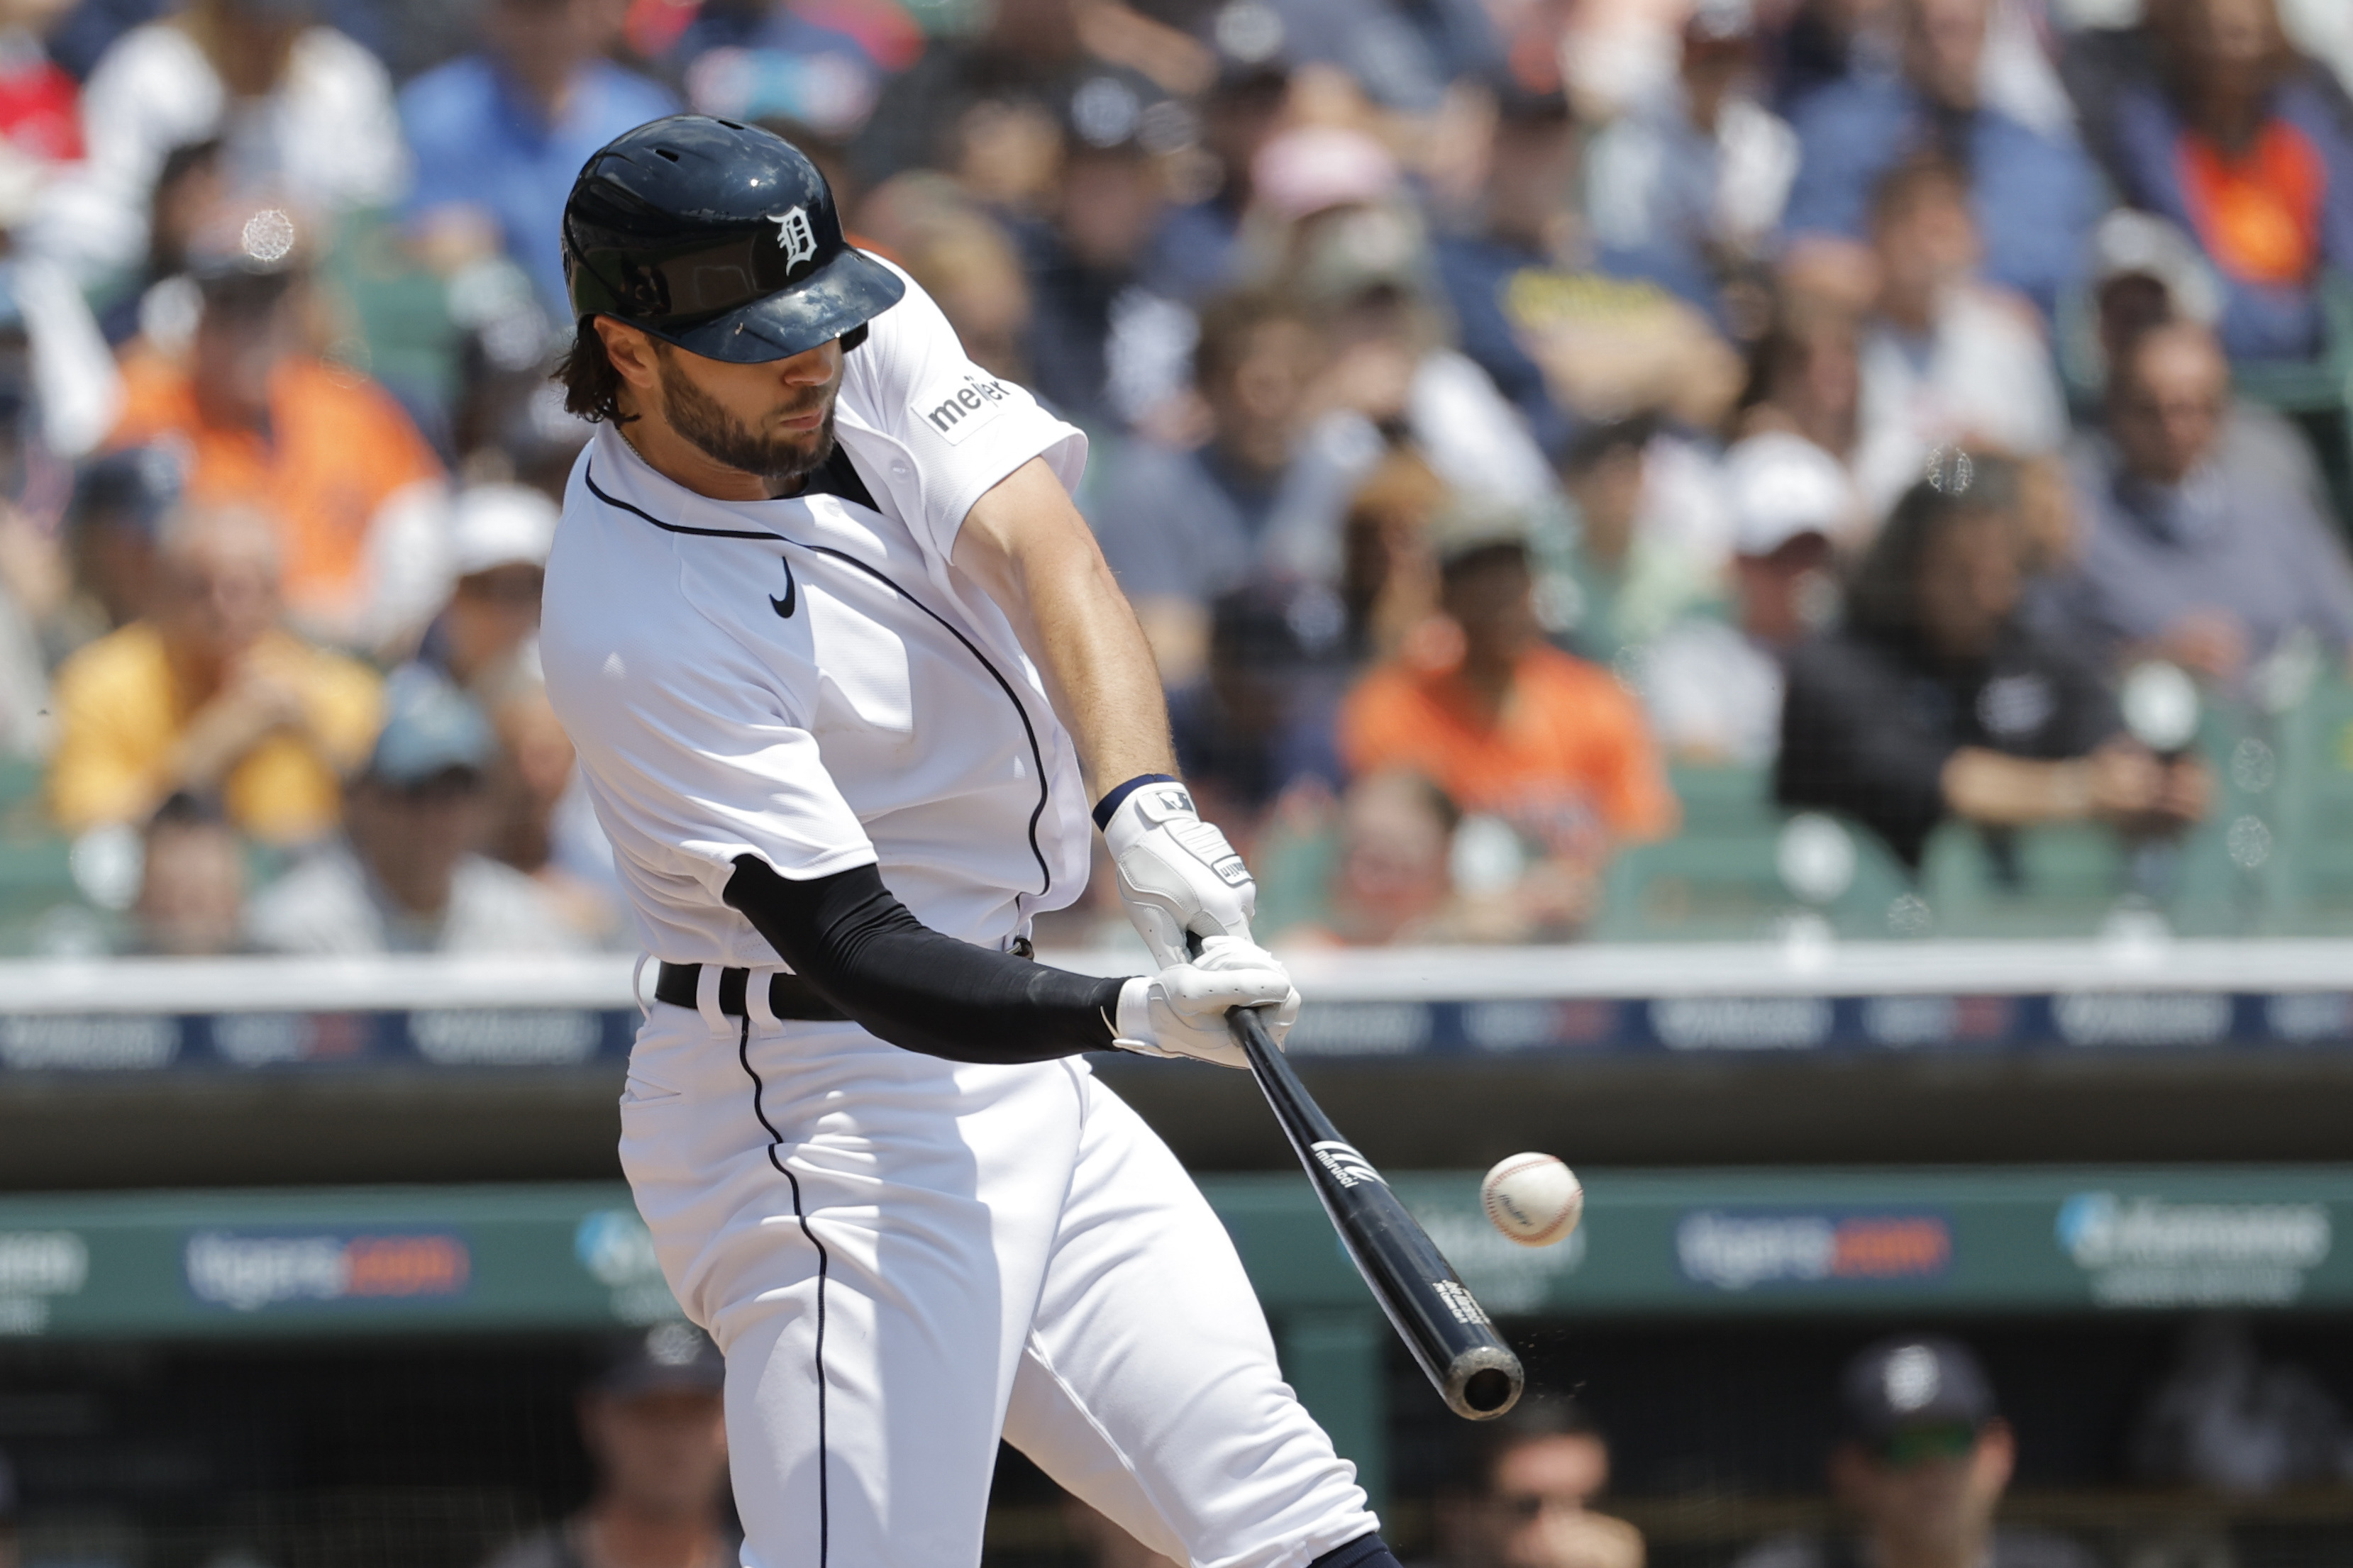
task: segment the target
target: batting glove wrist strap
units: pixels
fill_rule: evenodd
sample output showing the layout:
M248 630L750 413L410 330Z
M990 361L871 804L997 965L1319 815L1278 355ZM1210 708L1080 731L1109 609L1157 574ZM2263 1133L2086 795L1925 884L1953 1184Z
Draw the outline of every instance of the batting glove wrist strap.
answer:
M1131 919L1164 970L1186 963L1189 939L1236 938L1247 942L1255 905L1255 884L1242 861L1217 826L1200 820L1188 791L1178 782L1167 780L1124 785L1104 802L1112 806L1102 830L1116 871L1119 891Z
M1300 999L1281 963L1265 951L1238 938L1209 938L1198 959L1170 966L1156 975L1134 977L1124 983L1118 1000L1115 1043L1120 1048L1164 1058L1184 1057L1243 1068L1248 1061L1226 1025L1226 1012L1233 1006L1255 1006L1278 1045L1297 1017Z
M1104 795L1093 808L1092 816L1099 830L1107 830L1111 820L1121 805L1139 788L1153 784L1181 784L1181 781L1172 774L1147 773L1130 779L1115 786Z

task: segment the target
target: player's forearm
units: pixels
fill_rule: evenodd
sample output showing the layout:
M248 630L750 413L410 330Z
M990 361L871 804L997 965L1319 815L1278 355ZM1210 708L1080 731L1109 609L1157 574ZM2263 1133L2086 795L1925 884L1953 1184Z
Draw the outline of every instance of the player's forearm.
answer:
M886 889L872 866L807 880L787 880L756 857L744 855L724 890L724 900L745 916L799 976L836 1007L880 1038L908 1049L961 1061L1004 1063L1032 1062L1113 1047L1122 980L1080 975L961 942L922 925Z
M1156 665L1136 619L1082 519L1042 461L1033 460L987 493L969 513L958 535L954 560L1003 607L1045 680L1058 713L1072 736L1092 799L1139 774L1174 773L1174 754Z

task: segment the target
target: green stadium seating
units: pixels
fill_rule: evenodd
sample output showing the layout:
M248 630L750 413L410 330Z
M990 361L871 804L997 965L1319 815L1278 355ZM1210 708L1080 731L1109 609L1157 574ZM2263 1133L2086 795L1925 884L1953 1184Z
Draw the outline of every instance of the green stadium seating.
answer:
M2353 931L2353 685L2333 670L2319 679L2303 703L2281 718L2275 806L2270 816L2272 851L2263 868L2269 904L2281 929L2309 934L2337 934Z
M1779 854L1789 815L1771 801L1770 772L1761 769L1686 766L1672 770L1671 783L1683 808L1683 828L1672 838L1624 849L1609 867L1604 905L1591 934L1604 940L1700 940L1757 938L1771 934L1778 922L1810 907L1783 881ZM1854 873L1844 889L1818 911L1841 934L1860 937L1886 935L1889 907L1907 888L1901 869L1876 837L1853 825L1843 825L1854 853Z

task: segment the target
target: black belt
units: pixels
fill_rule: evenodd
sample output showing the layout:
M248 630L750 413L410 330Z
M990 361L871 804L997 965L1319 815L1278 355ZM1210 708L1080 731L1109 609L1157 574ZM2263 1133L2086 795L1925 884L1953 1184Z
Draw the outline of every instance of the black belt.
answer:
M807 1021L846 1021L849 1016L824 1000L806 980L797 974L780 971L772 974L769 984L769 1007L775 1018ZM660 1002L690 1009L698 1007L702 963L659 963L654 995ZM749 970L730 966L720 971L717 1004L724 1016L744 1017Z

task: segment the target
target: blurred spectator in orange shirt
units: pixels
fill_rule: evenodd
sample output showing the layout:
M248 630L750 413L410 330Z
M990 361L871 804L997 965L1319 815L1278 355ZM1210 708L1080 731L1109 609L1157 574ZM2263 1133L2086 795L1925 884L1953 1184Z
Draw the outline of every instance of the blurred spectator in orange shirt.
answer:
M49 777L50 808L68 832L144 819L175 792L220 800L231 822L259 838L283 844L311 840L334 826L340 814L340 777L365 758L380 721L380 682L366 667L305 644L280 626L277 539L269 522L249 512L220 510L184 514L166 530L151 614L89 645L60 667L54 686L58 738Z
M251 506L277 518L283 536L283 592L289 618L305 633L346 647L395 652L421 628L446 590L440 464L396 401L362 374L319 358L307 342L304 278L291 218L265 207L201 240L190 265L203 298L196 329L185 358L152 346L132 353L124 365L125 405L111 444L182 441L188 447L187 496L194 504Z
M1457 510L1432 526L1446 620L1409 640L1404 655L1371 673L1345 700L1338 721L1341 756L1355 773L1398 767L1419 772L1469 812L1500 818L1556 867L1592 876L1618 844L1671 832L1679 815L1637 701L1606 670L1546 646L1535 611L1524 517L1506 511ZM1590 912L1561 910L1566 924Z

